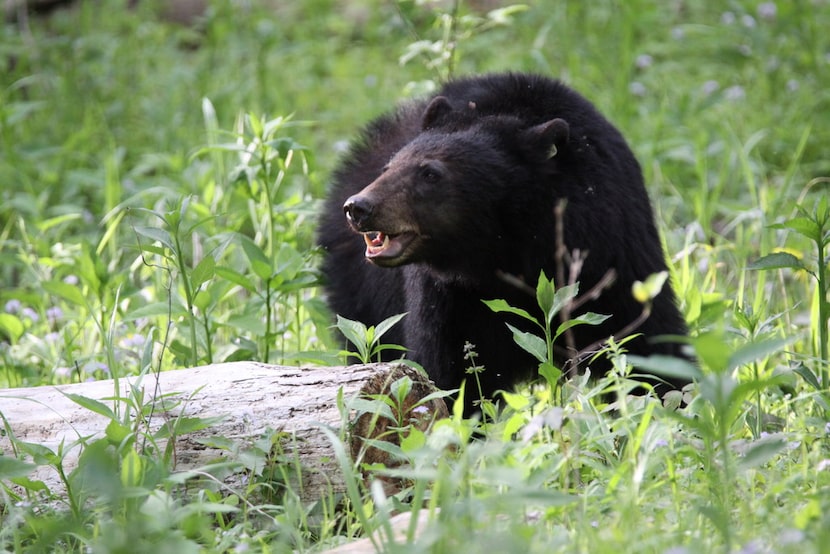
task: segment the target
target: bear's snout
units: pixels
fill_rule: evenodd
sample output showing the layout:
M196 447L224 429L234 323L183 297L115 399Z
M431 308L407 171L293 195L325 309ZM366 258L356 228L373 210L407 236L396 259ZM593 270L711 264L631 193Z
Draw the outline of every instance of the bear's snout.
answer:
M367 197L359 195L354 195L347 199L343 206L343 210L347 220L354 229L361 232L373 230L365 227L371 216L374 209L374 205Z

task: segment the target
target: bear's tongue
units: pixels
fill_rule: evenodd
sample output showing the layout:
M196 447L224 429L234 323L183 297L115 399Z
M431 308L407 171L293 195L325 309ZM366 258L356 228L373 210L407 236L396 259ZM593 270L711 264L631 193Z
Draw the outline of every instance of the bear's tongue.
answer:
M377 258L386 257L393 258L399 256L404 246L398 241L396 236L391 236L381 232L368 232L363 234L366 245L365 257L370 258Z

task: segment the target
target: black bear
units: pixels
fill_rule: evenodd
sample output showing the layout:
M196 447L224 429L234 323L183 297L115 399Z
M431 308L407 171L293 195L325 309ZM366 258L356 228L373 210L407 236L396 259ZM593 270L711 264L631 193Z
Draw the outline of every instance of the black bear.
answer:
M463 78L446 84L433 98L408 103L368 124L334 173L333 183L321 217L317 240L326 254L322 265L328 302L335 313L371 326L394 314L409 313L384 339L408 348L407 356L421 364L439 388L457 388L471 362L465 358L465 343L474 345L484 393L490 395L534 376L538 362L516 345L502 313L494 313L481 300L503 299L534 314L538 312L535 295L529 293L543 269L549 277L561 276L563 257L556 240L558 228L567 251L585 254L578 276L581 291L589 291L612 270L617 279L572 315L589 311L612 316L599 326L573 326L570 353L563 343L556 346L561 365L578 351L595 347L639 319L644 307L632 297L632 283L667 268L638 162L620 133L586 99L558 81L535 75L508 73ZM643 335L625 344L630 353L682 355L680 343L650 340L659 335L684 335L687 330L668 283L654 300L650 316L634 330ZM659 392L684 385L682 380L656 381ZM594 373L607 371L607 359L590 363ZM555 216L560 200L565 200L564 217Z

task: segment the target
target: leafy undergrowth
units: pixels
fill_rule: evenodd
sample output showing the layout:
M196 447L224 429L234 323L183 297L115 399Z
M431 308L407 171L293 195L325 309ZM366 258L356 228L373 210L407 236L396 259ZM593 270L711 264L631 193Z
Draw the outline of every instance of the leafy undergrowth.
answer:
M455 552L464 548L503 552L821 552L830 542L830 446L827 274L830 237L826 146L830 140L830 7L825 0L810 3L736 2L544 2L489 12L471 6L435 7L421 2L313 1L274 7L258 2L212 2L195 27L164 22L157 2L114 3L103 11L93 1L26 21L5 22L0 47L0 387L62 384L242 359L279 363L334 363L344 360L319 292L313 221L329 172L357 127L404 96L421 93L447 75L506 69L536 71L560 77L590 98L621 129L639 155L670 256L673 280L702 365L693 369L664 360L637 361L696 375L698 383L680 410L666 409L653 399L627 396L629 361L619 348L610 353L618 370L605 379L558 386L557 370L543 358L553 329L542 324L539 339L522 339L540 355L541 375L555 385L506 394L499 409L483 403L484 421L463 419L459 410L425 434L411 430L389 456L409 462L395 470L342 463L349 491L305 505L290 484L297 469L283 458L276 433L244 446L216 438L228 451L229 463L187 474L175 473L162 435L147 435L138 422L149 400L137 393L114 408L77 400L113 420L102 439L77 437L84 450L77 471L64 475L60 450L15 441L0 457L0 545L4 550L77 552L317 551L367 533L389 552ZM390 515L422 507L430 521L417 540L390 541L387 534ZM68 492L50 491L32 477L33 466L51 467L61 475ZM404 488L392 496L370 482L375 474L398 479ZM232 491L219 483L229 472L245 476ZM370 357L384 347L370 337L360 354ZM331 436L335 454L344 455L343 437ZM362 330L341 320L356 341ZM189 421L178 432L210 423Z

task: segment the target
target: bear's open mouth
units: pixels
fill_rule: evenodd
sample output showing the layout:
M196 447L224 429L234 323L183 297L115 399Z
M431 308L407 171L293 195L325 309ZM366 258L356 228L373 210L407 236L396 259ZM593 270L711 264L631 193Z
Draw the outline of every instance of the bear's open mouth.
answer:
M363 232L363 235L366 245L365 257L374 261L389 260L397 258L404 254L407 247L415 237L414 233L408 232L392 235L377 231Z

